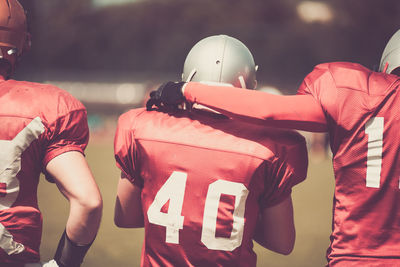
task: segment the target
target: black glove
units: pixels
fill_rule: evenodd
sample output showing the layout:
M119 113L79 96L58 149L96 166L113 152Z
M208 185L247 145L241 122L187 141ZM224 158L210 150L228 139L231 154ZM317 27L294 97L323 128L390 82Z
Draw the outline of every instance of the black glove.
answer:
M173 107L183 103L185 99L182 93L182 88L185 82L174 82L168 81L170 82L163 83L157 90L150 92L150 99L147 101L146 106L147 110L151 110L154 105L158 107L164 106L167 107Z

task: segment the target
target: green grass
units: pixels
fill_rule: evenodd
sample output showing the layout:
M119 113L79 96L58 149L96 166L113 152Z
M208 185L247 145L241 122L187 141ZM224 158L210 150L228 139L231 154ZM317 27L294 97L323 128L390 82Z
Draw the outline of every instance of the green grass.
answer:
M332 197L334 186L331 161L327 160L317 164L310 163L308 177L306 181L294 188L293 197L297 237L294 251L288 256L283 256L264 249L256 244L255 249L258 256L258 266L286 267L288 266L303 267L325 266L325 252L328 245L331 226L332 206ZM92 267L110 266L114 267L139 266L143 234L143 229L120 229L114 226L113 217L116 189L119 173L114 161L112 143L112 139L101 142L94 142L90 144L86 152L87 158L94 174L103 196L104 206L102 223L96 240L86 256L83 266ZM39 204L42 211L44 224L41 251L42 261L53 257L59 238L64 229L68 211L68 203L61 195L54 184L49 183L42 178L39 187Z

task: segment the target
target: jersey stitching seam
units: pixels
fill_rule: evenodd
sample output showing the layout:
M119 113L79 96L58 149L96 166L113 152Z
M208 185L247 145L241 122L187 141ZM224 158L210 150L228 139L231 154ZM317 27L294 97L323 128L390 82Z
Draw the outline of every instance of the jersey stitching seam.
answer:
M210 150L225 152L230 153L234 153L248 156L252 156L259 159L266 161L270 161L272 160L262 158L262 157L248 153L242 152L233 151L218 149L219 148L214 149L209 147L202 146L190 144L180 143L172 141L168 141L156 139L144 138L134 138L135 140L154 141L154 142L167 143L179 145L187 146L205 149ZM274 157L275 158L276 158L275 154Z

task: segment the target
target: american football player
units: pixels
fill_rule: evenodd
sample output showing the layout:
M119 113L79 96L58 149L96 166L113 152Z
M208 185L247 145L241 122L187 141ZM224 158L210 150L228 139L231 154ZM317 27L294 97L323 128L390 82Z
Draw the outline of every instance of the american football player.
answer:
M69 218L53 259L43 266L79 266L96 235L100 223L102 208L101 195L83 154L88 141L89 134L85 108L79 101L66 92L52 85L12 80L11 77L21 56L30 47L30 39L27 30L25 11L17 0L0 0L0 125L0 215L0 266L41 266L39 252L42 230L42 216L37 204L37 190L40 173L43 172L48 180L55 182L59 190L68 199L70 206Z
M168 105L182 102L184 98L189 102L203 104L231 117L258 124L279 126L310 131L327 131L330 136L330 144L333 155L333 164L335 176L335 190L333 206L333 227L330 246L327 251L328 266L400 266L400 260L400 188L399 184L400 168L397 160L400 156L400 140L398 136L400 109L400 31L397 31L388 42L382 56L378 73L356 63L342 62L328 63L317 65L311 73L306 76L298 90L298 96L279 96L258 92L206 85L199 83L170 83L152 94L152 101L160 105Z
M145 236L140 266L256 266L256 256L253 250L253 239L266 248L282 254L289 254L293 249L295 237L291 191L292 187L305 179L307 170L307 152L304 138L294 131L277 130L232 120L222 114L198 105L188 106L184 109L153 108L155 103L150 98L146 109L141 108L128 111L119 118L114 144L117 166L122 170L118 185L115 212L115 224L120 227L145 227ZM256 84L256 68L252 54L241 41L227 35L216 35L200 40L190 51L185 60L182 79L188 81L254 88Z

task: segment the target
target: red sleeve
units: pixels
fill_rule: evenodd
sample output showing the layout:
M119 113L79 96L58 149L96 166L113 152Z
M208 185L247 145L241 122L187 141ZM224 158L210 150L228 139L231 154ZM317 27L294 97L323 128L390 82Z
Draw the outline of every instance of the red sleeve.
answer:
M237 118L248 122L259 123L261 119L266 125L286 128L317 132L325 132L327 128L324 114L318 102L313 97L301 95L289 96L285 96L275 95L253 90L246 90L238 88L223 86L208 85L200 83L191 82L185 85L184 96L190 102L204 105L233 118Z
M335 82L332 75L329 70L330 65L332 64L327 63L321 64L316 66L311 73L308 74L304 79L298 90L298 95L309 95L313 97L319 104L322 100L318 97L321 95L320 89L326 91L329 86L335 87ZM348 76L346 80L350 79Z
M114 140L114 153L117 167L121 170L126 177L134 184L142 188L143 186L143 182L140 177L136 171L136 147L131 125L131 117L129 112L120 116L118 123Z
M66 152L73 151L77 151L83 154L89 139L89 133L86 110L82 109L80 110L76 110L59 117L52 123L48 125L46 133L44 137L47 145L42 163L42 170L46 178L50 182L54 182L53 178L46 172L46 166L52 159Z
M89 137L89 131L88 127L86 110L85 109L79 110L72 111L64 115L57 118L57 120L50 124L48 127L45 138L46 138L47 145L43 162L43 168L44 170L49 161L61 154L70 151L78 151L83 153L88 143Z
M274 206L280 203L290 195L294 186L303 181L304 181L307 175L308 161L308 156L305 138L296 133L292 134L298 136L290 136L287 138L294 138L298 139L297 144L285 147L277 156L275 160L271 164L268 169L268 173L266 175L266 179L273 182L269 182L265 190L264 196L261 201L261 207L266 208Z

